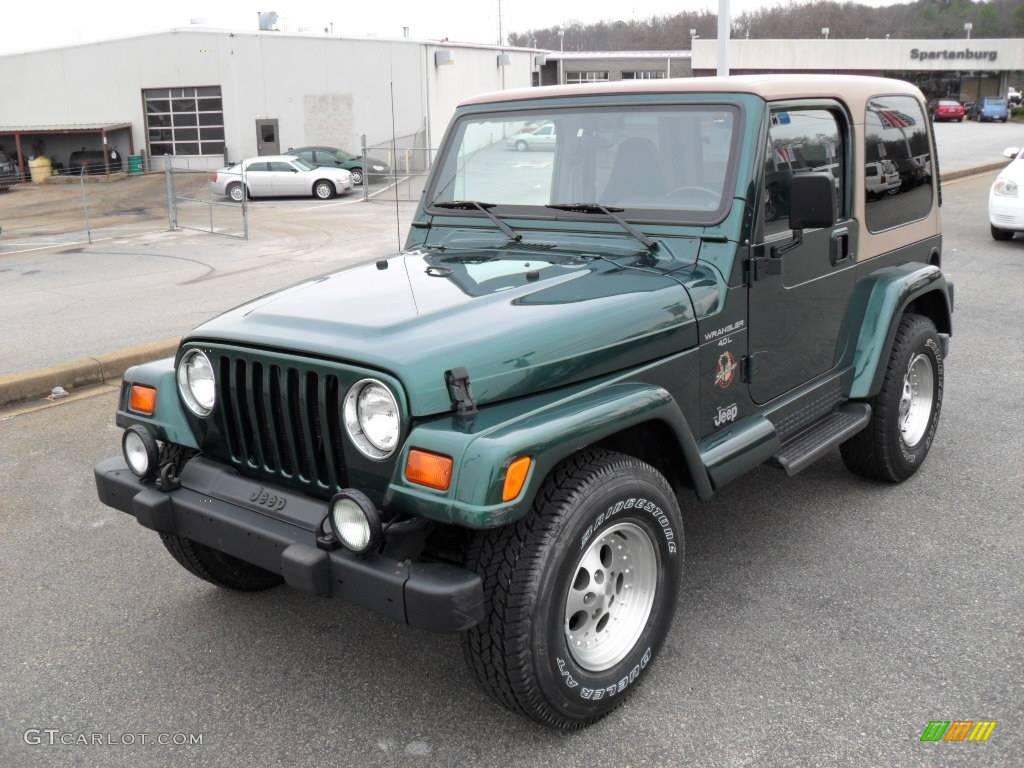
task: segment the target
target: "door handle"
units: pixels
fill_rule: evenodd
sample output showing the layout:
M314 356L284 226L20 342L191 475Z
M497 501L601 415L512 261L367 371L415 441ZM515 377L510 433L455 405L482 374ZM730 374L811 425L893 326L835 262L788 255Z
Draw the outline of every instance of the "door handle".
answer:
M844 226L833 229L831 233L830 262L834 266L847 259L851 256L849 244L850 245L849 228Z

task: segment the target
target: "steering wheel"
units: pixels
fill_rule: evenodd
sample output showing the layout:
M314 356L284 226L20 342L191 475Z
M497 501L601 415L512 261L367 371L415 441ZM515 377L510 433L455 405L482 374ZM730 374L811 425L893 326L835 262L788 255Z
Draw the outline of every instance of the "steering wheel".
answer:
M717 207L721 199L721 192L701 186L693 185L684 185L671 190L665 194L666 197L674 197L689 193L696 193L707 196L712 207Z

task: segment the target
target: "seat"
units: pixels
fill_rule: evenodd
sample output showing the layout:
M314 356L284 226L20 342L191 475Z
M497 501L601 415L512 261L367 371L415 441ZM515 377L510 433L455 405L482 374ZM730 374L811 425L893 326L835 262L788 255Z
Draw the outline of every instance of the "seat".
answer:
M660 166L657 147L651 140L634 136L619 143L611 172L603 193L599 198L601 203L608 205L636 204L642 201L651 200L665 194L667 190Z

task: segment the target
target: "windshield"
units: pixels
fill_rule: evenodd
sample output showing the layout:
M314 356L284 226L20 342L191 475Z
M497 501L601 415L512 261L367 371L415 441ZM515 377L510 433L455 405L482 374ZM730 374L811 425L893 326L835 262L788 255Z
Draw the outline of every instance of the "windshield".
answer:
M689 106L561 108L463 117L456 123L427 197L432 204L459 200L484 202L503 209L504 214L524 213L547 217L562 214L543 207L554 204L598 204L624 210L625 218L710 223L723 219L731 200L740 112L733 106Z
M315 166L310 164L301 158L296 157L292 159L292 164L298 168L303 171L308 171L313 170Z

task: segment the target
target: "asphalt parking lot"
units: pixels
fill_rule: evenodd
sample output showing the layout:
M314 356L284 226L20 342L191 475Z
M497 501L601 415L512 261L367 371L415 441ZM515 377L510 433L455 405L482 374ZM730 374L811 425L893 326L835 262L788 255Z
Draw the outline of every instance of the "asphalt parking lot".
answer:
M945 267L956 282L957 308L942 420L928 463L901 487L874 485L851 476L835 453L792 480L766 467L727 488L706 506L685 505L687 569L675 625L660 658L627 706L582 734L554 734L501 710L474 686L462 662L457 638L410 630L347 605L280 589L258 594L227 593L194 578L172 561L154 534L95 500L92 463L119 450L112 386L85 391L66 401L0 412L0 565L6 607L0 630L0 766L465 766L1017 766L1024 746L1024 644L1022 638L1024 423L1019 403L1024 366L1024 239L998 244L990 238L984 209L991 176L978 176L944 186ZM201 733L203 745L29 745L23 735L31 728L90 734ZM998 720L988 743L921 743L921 731L934 719Z

